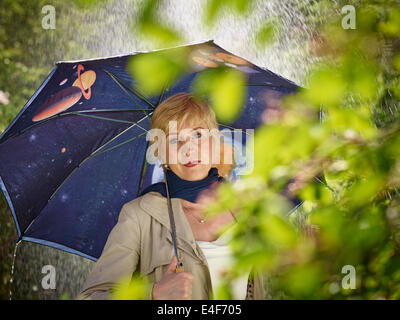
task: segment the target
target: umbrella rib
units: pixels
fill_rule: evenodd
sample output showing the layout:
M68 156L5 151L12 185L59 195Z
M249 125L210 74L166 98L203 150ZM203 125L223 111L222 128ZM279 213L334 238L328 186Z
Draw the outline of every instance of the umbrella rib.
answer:
M117 83L124 92L135 101L135 103L139 105L141 109L141 107L140 104L125 90L127 89L132 93L136 95L154 109L155 107L148 99L138 92L125 83L125 82L112 73L107 70L103 69L101 69L105 72L111 77L113 81ZM122 83L123 85L123 86L121 85Z
M46 204L47 206L47 204L57 192L61 187L76 170L85 162L89 159L101 154L107 151L109 151L124 144L136 139L145 134L145 132L138 135L119 144L96 154L92 154L83 160L78 166L74 168L71 172L63 181L60 185L53 193L48 200ZM23 236L28 230L38 217L38 216L34 218L21 235L21 239Z
M143 110L135 109L127 109L123 110L119 109L108 109L106 110L91 110L73 111L55 115L41 121L33 124L28 127L23 129L15 134L10 136L4 141L0 144L1 145L7 141L8 141L8 139L16 137L20 135L31 128L42 124L46 122L62 116L73 115L80 115L81 113L85 113L94 112L92 113L101 112L122 112L137 111L141 111ZM147 109L145 110L152 111L153 111L153 109Z
M147 132L148 130L139 125L134 121L123 120L115 119L104 117L90 115L82 114L76 114L76 115L85 117L98 119L102 120L106 120L115 122L126 123L132 124L136 123L138 127L142 129Z
M131 126L127 128L117 135L98 148L94 151L87 157L80 162L68 175L53 193L47 201L46 205L40 210L42 210L49 202L54 196L61 187L76 170L85 162L89 159L104 152L115 148L116 147L133 140L145 134L147 132L144 132L134 137L115 146L111 148L104 150L100 153L95 154L97 151L105 146L127 131L137 125L136 123ZM21 238L23 237L31 226L36 220L40 215L40 213L38 216L34 218L30 224L25 229L21 234ZM141 119L137 122L140 122L148 117L146 116Z
M144 135L145 134L147 134L147 132L144 132L134 137L124 141L110 148L104 150L100 152L91 155L87 158L91 158L113 149L129 142Z
M288 89L296 89L296 87L295 85L291 86L293 87L279 84L274 84L258 83L248 83L244 86L254 86L275 87L283 88Z
M133 93L137 95L138 96L150 106L153 108L155 108L155 106L146 98L144 94L143 94L131 87L125 82L114 74L108 71L106 72L108 72L112 75Z
M171 86L169 89L170 89L167 94L167 97L171 97L170 96L172 90Z
M148 111L152 111L155 109L98 109L94 110L86 110L72 111L70 112L79 113L89 113L106 112L118 112L135 111L141 111L145 110Z
M61 186L76 169L80 167L80 166L94 155L96 154L97 156L96 152L113 141L126 132L138 124L136 123L122 131L117 135L95 150L87 157L80 162L77 167L75 167L73 171L71 173L62 183L51 196L48 201L51 199ZM147 116L146 116L141 119L137 122L140 122L147 118ZM143 135L144 133L140 134ZM141 135L136 136L137 137Z
M219 125L223 126L227 128L235 130L236 129L238 128L234 128L234 127L222 124L219 123ZM242 129L239 129L243 132L241 133L245 133L245 134L250 136L251 135Z
M162 93L159 98L158 104L156 105L159 105L164 97L166 91L168 87L168 85L166 84L163 89Z
M132 138L122 142L119 144L108 149L101 151L103 152L96 153L97 150L104 146L104 145L99 148L95 151L93 152L87 157L80 162L62 182L59 187L55 190L48 200L48 202L49 202L61 187L76 170L88 160L107 151L111 150L126 143L136 139L137 138L145 134L145 132L142 133ZM108 144L110 141L107 142L107 143Z
M127 90L115 79L116 77L111 73L104 69L103 69L111 78L129 97L139 106L141 110L142 110L147 114L141 106L135 99L135 98L131 96Z
M145 161L142 167L142 171L139 183L138 192L138 197L139 195L142 187L143 181L144 176L147 169L147 165L148 165L147 161ZM167 89L168 85L165 85L165 86L162 93L159 98L157 106L158 105L161 103L161 102L164 96ZM146 143L146 150L148 145L148 140Z

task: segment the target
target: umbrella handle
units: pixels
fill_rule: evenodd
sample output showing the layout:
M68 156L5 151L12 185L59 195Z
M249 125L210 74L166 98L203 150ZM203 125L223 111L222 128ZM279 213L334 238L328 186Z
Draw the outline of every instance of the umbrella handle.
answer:
M182 272L183 272L183 264L182 263L178 263L175 269L175 273Z
M167 177L166 170L167 170L165 165L162 165L163 167L165 179L165 183L167 196L168 204L168 212L170 220L170 222L172 237L173 244L176 258L177 258L177 264L175 268L175 273L182 272L183 272L183 265L179 260L176 244L175 224L172 207L171 201L168 188Z

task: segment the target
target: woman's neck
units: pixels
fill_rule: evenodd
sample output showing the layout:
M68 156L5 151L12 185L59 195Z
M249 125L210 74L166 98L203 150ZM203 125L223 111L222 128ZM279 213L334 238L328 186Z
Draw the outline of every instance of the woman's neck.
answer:
M201 210L203 207L203 205L198 203L194 203L186 200L184 199L180 199L182 204L182 208L188 210L192 211L193 209L194 211Z

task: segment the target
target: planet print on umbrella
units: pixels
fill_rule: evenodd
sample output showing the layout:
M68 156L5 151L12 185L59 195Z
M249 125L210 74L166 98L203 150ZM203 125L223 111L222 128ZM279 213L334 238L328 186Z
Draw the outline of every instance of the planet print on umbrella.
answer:
M245 60L239 57L235 56L231 54L220 52L218 52L214 55L217 57L229 63L232 63L236 65L248 65L248 62Z
M64 89L51 96L35 113L34 117L32 119L33 122L39 121L52 116L56 114L66 110L72 106L77 102L78 102L82 95L81 88L73 86Z
M226 53L222 52L210 53L212 52L195 51L191 58L195 62L199 65L204 66L210 68L214 68L218 67L220 63L224 63L226 66L233 67L247 73L257 73L258 71L252 69L247 61L239 57Z
M71 87L63 89L50 97L35 113L32 121L36 122L52 116L66 110L71 107L80 100L82 94L88 101L91 96L91 87L94 83L96 79L96 74L94 70L89 70L81 74L84 69L83 65L79 64L77 72L78 78L74 82ZM60 84L64 84L65 78Z
M192 59L197 63L204 66L214 68L218 67L218 64L215 62L206 58L202 57L194 56Z
M77 78L72 85L73 86L78 87L80 88L83 95L87 100L90 99L91 95L91 87L94 83L96 79L96 74L93 70L89 70L81 74L81 71L85 70L84 69L84 67L80 64L79 63L77 72L78 76L78 80ZM85 91L88 90L88 92Z

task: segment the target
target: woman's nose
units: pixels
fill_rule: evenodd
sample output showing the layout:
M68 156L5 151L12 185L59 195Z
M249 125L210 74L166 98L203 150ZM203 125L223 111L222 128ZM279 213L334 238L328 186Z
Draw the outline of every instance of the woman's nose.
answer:
M198 148L198 144L192 139L188 142L186 142L190 145L189 146L186 151L186 155L189 156L191 152L195 152Z
M183 141L181 141L181 146L178 148L183 148L181 147L185 146L185 152L186 156L189 156L191 152L195 152L195 151L199 152L199 144L197 140L193 138L188 137Z

